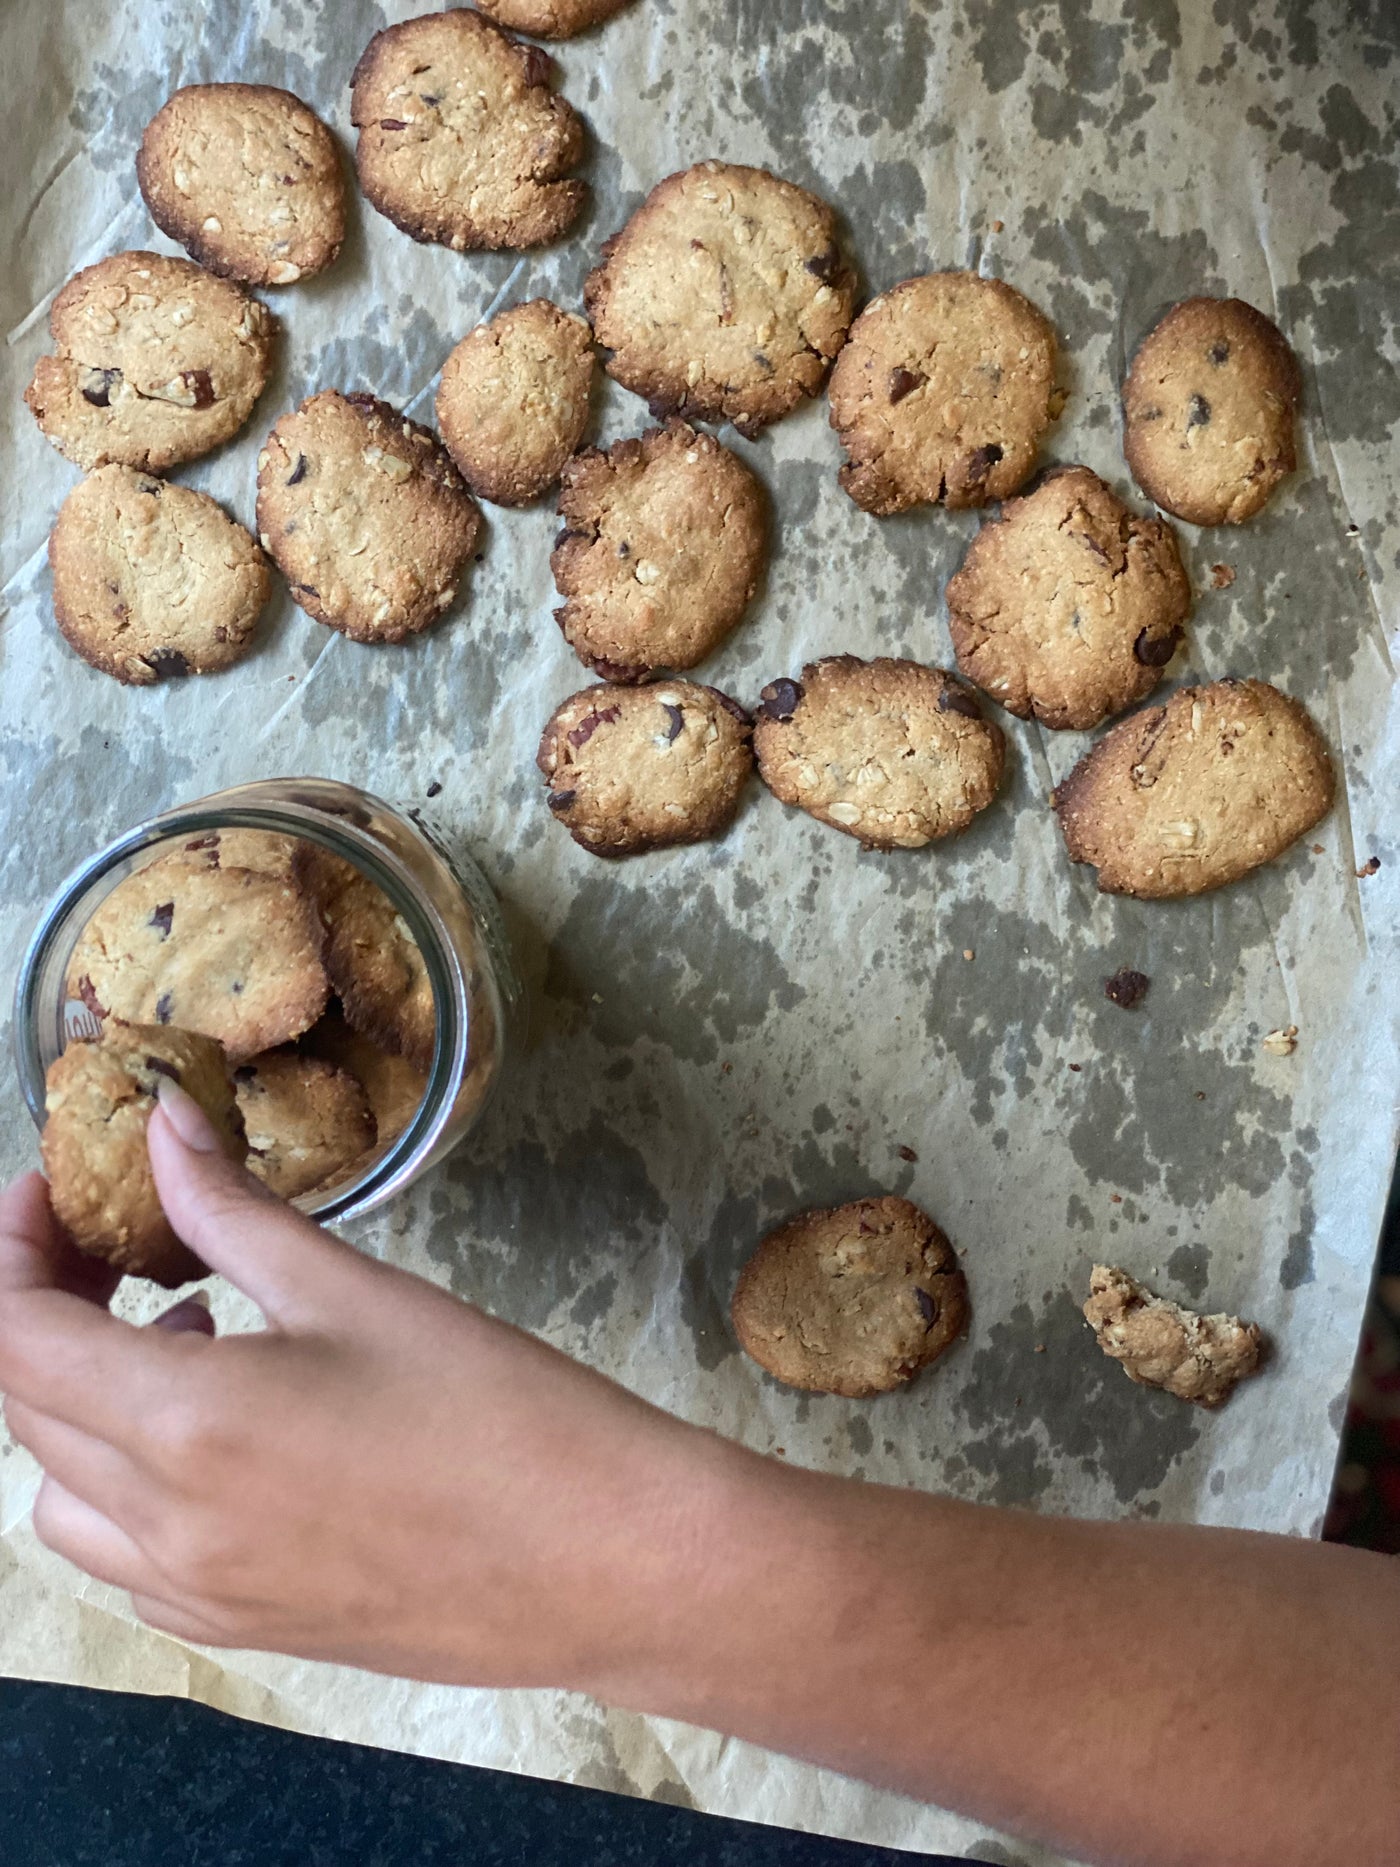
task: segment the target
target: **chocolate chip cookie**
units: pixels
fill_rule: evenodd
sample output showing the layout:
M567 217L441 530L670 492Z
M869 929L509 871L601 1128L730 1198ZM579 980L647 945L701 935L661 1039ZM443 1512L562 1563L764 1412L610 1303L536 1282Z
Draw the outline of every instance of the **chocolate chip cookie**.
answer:
M233 1064L295 1038L319 1018L329 993L315 915L300 887L271 875L243 868L194 866L178 851L125 878L97 909L77 942L68 967L68 997L82 1000L97 1018L180 1027L220 1041Z
M995 797L1004 764L1004 738L998 727L983 718L977 700L951 674L910 661L887 658L866 661L843 654L806 665L799 680L778 679L763 689L753 740L760 776L775 796L875 849L916 848L964 829Z
M407 1058L374 1043L348 1024L338 1007L332 1007L300 1041L299 1048L309 1056L322 1058L353 1076L362 1087L377 1128L374 1152L378 1153L399 1136L420 1107L426 1088L426 1073Z
M1253 306L1236 299L1193 298L1176 305L1141 343L1123 389L1125 457L1140 487L1160 506L1191 523L1205 526L1242 522L1257 513L1296 464L1294 416L1303 388L1298 362L1278 328Z
M134 250L115 255L80 271L58 293L48 319L56 353L40 357L24 398L43 432L63 455L86 472L112 461L156 473L220 446L243 426L270 373L275 327L271 313L237 285L183 259Z
M656 417L678 414L708 422L728 420L750 438L818 390L851 325L856 279L837 246L834 215L824 201L764 170L708 160L658 183L625 227L603 247L603 260L585 282L585 304L599 342L615 353L605 367L616 380L645 399Z
M640 687L597 685L574 694L554 712L542 737L536 761L549 786L548 806L579 844L598 856L617 857L711 838L731 822L752 767L751 722L741 707L717 690L685 681L665 680Z
M1053 328L1032 303L1004 281L965 271L947 271L909 279L871 301L855 322L830 378L830 420L850 458L838 476L844 489L861 508L882 517L926 502L964 509L1007 497L1023 485L1034 469L1039 445L1062 404L1055 383L1057 348Z
M629 4L631 0L478 0L478 10L502 26L537 37L552 39L569 38L609 19Z
M364 1089L354 1076L325 1060L281 1049L252 1058L234 1073L237 1101L247 1132L249 1170L280 1197L290 1200L339 1181L376 1143L376 1126Z
M215 1040L183 1030L112 1022L97 1042L71 1044L49 1070L41 1151L55 1213L79 1249L107 1261L122 1272L172 1287L207 1274L207 1267L175 1235L162 1210L147 1154L147 1128L163 1079L175 1081L201 1106L231 1158L241 1161L246 1151L243 1126L223 1050Z
M567 601L555 618L582 661L610 680L634 681L659 668L689 669L707 656L739 621L757 589L766 545L766 503L762 488L742 462L719 442L681 422L673 422L606 450L588 449L567 462L558 509L563 520L551 561L557 587Z
M595 360L590 329L585 319L566 313L546 299L536 299L515 307L476 327L453 349L444 366L436 400L437 421L448 450L473 493L506 507L529 503L557 481L564 466L581 441L588 422Z
M1175 692L1165 705L1141 711L1109 730L1052 795L1070 858L1096 866L1101 891L1149 898L1195 895L1231 882L1279 855L1325 815L1332 805L1336 778L1325 742L1302 706L1262 681L1228 679Z
M1170 526L1135 514L1089 468L1054 469L1033 492L1005 504L999 519L985 522L947 588L950 630L960 669L1007 710L1055 729L1086 730L1148 694L1175 653L1190 606L1190 585Z
M227 828L197 836L161 858L167 865L212 870L224 868L254 870L287 882L298 882L299 839L284 834L252 829Z
M271 590L270 570L257 542L208 495L111 463L79 483L65 500L49 539L55 616L67 641L88 664L126 684L147 685L165 678L220 671L236 662L251 646L256 622Z
M356 158L361 187L372 205L412 238L464 250L533 247L556 239L574 222L586 198L586 183L567 177L583 156L582 122L568 103L549 88L556 64L541 48L525 46L476 12L465 8L413 18L375 35L353 73L351 120L360 133Z
M260 286L283 286L326 269L338 255L345 231L345 190L339 158L331 132L305 103L288 91L265 85L219 83L189 85L175 92L145 128L136 162L139 188L156 225L210 271Z
M385 893L358 868L315 844L305 843L298 853L298 870L314 904L323 934L325 967L349 1024L376 1043L408 1058L419 1069L426 1070L432 1062L436 1031L435 1002L431 982L420 950L409 929Z
M731 1315L742 1348L761 1366L788 1386L856 1398L887 1392L905 1383L944 1352L967 1324L967 1283L948 1239L922 1210L901 1197L869 1197L833 1209L802 1212L765 1236L743 1270L732 1298Z
M474 548L481 516L449 456L433 434L372 395L319 392L276 423L258 457L257 521L262 542L287 578L294 601L313 618L362 643L396 643L433 625L453 602L459 580Z
M1265 1343L1259 1326L1225 1314L1201 1315L1157 1296L1122 1269L1095 1264L1091 1274L1091 1295L1082 1310L1105 1354L1118 1361L1133 1381L1156 1388L1210 1410L1222 1406L1239 1382L1260 1372Z

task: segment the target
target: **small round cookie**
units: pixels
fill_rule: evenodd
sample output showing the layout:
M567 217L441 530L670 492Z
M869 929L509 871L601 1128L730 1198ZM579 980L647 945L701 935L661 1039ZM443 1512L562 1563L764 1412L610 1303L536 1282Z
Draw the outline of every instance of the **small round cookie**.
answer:
M1123 391L1125 457L1140 487L1155 503L1187 522L1205 526L1243 522L1261 509L1281 480L1296 469L1294 417L1303 389L1297 359L1275 324L1243 300L1201 298L1179 302L1151 331L1136 351Z
M1004 737L997 726L982 718L978 701L951 674L910 661L883 657L868 661L844 654L806 665L799 680L778 679L763 689L753 740L760 777L777 798L858 839L868 849L916 848L962 830L995 798L1004 765Z
M664 179L603 250L603 261L585 281L585 305L598 341L615 353L605 366L616 380L646 400L654 416L680 415L709 422L730 421L749 439L819 389L832 359L845 341L853 310L856 279L837 246L834 214L824 200L763 170L710 160Z
M765 553L767 525L764 489L744 464L714 438L677 421L604 450L585 449L565 465L558 510L564 522L551 559L556 586L567 601L555 618L580 659L608 679L630 682L660 668L689 669L713 651L740 619L756 591Z
M839 474L841 485L862 509L883 517L926 502L964 509L1007 497L1019 488L1033 472L1039 445L1063 403L1055 384L1057 348L1053 328L1032 303L1004 281L965 271L947 271L906 280L872 301L855 322L829 382L830 420L850 458Z
M133 250L104 259L76 274L57 295L48 319L56 353L40 357L24 398L44 434L63 455L86 472L112 461L155 473L210 451L241 429L269 376L276 324L268 309L238 286L180 258Z
M220 1041L233 1064L297 1037L321 1016L329 992L314 912L299 885L248 869L194 867L177 851L124 879L97 909L76 944L68 966L68 996L83 1000L98 1019L110 1016L132 1023L173 1024Z
M1096 866L1100 891L1148 899L1195 895L1229 883L1278 856L1329 812L1333 801L1336 775L1324 740L1301 705L1262 681L1227 679L1179 690L1162 706L1141 711L1109 730L1051 795L1071 860Z
M345 232L345 191L338 151L330 131L307 105L287 90L242 82L187 85L173 94L145 128L136 160L137 183L155 224L210 271L258 286L284 286L326 269L338 255Z
M257 522L262 543L287 578L294 601L316 620L362 643L396 643L433 625L452 602L476 541L481 516L447 453L434 434L371 395L330 390L314 395L276 423L258 456Z
M237 1103L247 1131L249 1170L282 1199L294 1199L328 1183L337 1183L376 1143L376 1125L363 1087L352 1075L328 1062L290 1050L280 1050L255 1057L234 1072Z
M553 39L569 38L611 18L629 4L631 0L478 0L478 10L499 25L540 38Z
M379 1046L353 1028L338 1009L331 1009L300 1041L300 1049L309 1056L321 1058L354 1077L363 1090L376 1126L376 1153L396 1139L417 1112L426 1090L426 1073L405 1057Z
M120 1271L170 1287L207 1275L207 1267L176 1235L164 1216L147 1154L147 1128L163 1078L176 1082L201 1106L232 1160L243 1161L246 1151L243 1125L223 1051L217 1041L181 1029L123 1024L113 1019L98 1042L71 1044L47 1071L46 1124L40 1141L54 1212L80 1250L107 1261Z
M555 711L542 736L536 762L549 787L548 806L581 846L598 856L619 857L712 838L731 823L753 765L750 718L737 704L715 689L685 681L662 681L640 687L597 685L574 694Z
M126 684L147 685L166 678L219 671L235 663L250 647L256 622L271 590L270 567L255 540L208 495L111 463L80 482L65 500L49 539L55 617L70 646L92 666Z
M557 481L564 466L581 441L588 422L595 363L591 332L586 320L564 312L546 299L536 299L512 308L476 328L459 342L445 362L436 399L436 416L443 440L471 490L479 497L508 507L532 502Z
M790 1387L860 1398L896 1389L938 1358L965 1327L968 1316L967 1283L948 1239L923 1211L902 1197L868 1197L836 1208L802 1212L765 1236L740 1274L730 1311L741 1346L765 1370Z
M473 10L463 8L416 17L377 33L353 71L351 121L359 131L356 159L361 188L373 206L416 241L442 243L457 251L532 248L556 239L574 222L586 199L586 183L567 176L585 152L582 123L570 105L549 88L556 64L541 48L525 46Z
M1006 503L999 519L985 522L946 589L950 630L960 670L1007 710L1055 729L1087 730L1148 694L1176 651L1191 604L1190 585L1170 526L1135 514L1087 467L1053 469L1031 493Z
M427 1070L432 1063L436 1033L435 1000L426 965L408 927L383 891L354 865L309 842L299 850L298 867L322 928L325 967L348 1022L373 1042L406 1057L420 1069Z

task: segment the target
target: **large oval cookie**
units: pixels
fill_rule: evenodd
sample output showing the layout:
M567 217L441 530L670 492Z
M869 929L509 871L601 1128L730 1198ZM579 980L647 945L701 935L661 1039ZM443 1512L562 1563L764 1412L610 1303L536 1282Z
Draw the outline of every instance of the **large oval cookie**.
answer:
M237 286L184 259L132 250L105 259L77 273L57 295L48 319L56 353L40 357L24 399L55 448L86 472L112 461L154 473L202 455L240 430L267 381L276 326L268 309Z
M749 438L817 391L850 326L856 280L837 247L834 215L826 202L762 169L710 161L668 177L656 186L625 227L604 246L602 262L585 281L585 303L599 342L615 353L605 367L616 380L644 398L656 417L676 414L711 422L729 420Z
M1175 652L1190 605L1190 586L1170 526L1135 514L1088 468L1054 469L1032 493L1007 503L998 519L985 522L947 588L949 625L960 669L1010 712L1057 729L1087 730L1151 692Z
M1052 796L1071 859L1096 866L1100 890L1149 898L1195 895L1230 882L1278 856L1328 812L1336 789L1333 765L1322 737L1301 705L1262 681L1228 679L1176 692L1165 705L1140 712L1111 729L1083 758Z
M744 1267L732 1298L731 1317L743 1349L787 1386L862 1398L895 1389L939 1357L965 1326L968 1314L966 1281L949 1240L925 1213L902 1197L868 1197L834 1209L802 1212L768 1234Z
M1004 766L1004 738L997 726L982 718L978 701L950 674L909 660L836 656L806 665L799 680L779 679L764 688L753 739L761 778L777 798L860 840L869 849L915 848L963 829L994 799Z

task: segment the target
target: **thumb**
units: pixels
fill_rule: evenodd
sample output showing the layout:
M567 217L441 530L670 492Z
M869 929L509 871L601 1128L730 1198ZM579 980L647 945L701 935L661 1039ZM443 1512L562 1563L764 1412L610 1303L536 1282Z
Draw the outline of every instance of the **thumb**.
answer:
M169 1079L161 1081L159 1103L148 1124L148 1148L157 1191L168 1220L178 1235L206 1263L254 1301L272 1323L291 1322L323 1313L326 1281L343 1275L347 1262L355 1261L353 1251L272 1194L246 1169L227 1157L221 1139L196 1101Z

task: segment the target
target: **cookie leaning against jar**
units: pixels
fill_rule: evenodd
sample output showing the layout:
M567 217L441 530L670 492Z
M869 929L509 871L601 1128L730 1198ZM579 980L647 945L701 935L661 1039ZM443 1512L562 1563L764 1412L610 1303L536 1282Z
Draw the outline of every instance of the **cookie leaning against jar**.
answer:
M427 968L411 932L382 890L354 865L309 841L297 851L297 872L313 905L322 933L325 969L349 1024L379 1045L407 1058L424 1071L432 1062L436 1030L435 1000Z
M24 398L44 434L63 455L85 471L113 462L157 473L220 446L242 427L269 377L276 324L269 310L240 287L185 259L131 250L104 259L74 275L56 296L48 318L56 353L40 357Z
M284 1049L257 1055L234 1072L236 1098L247 1132L249 1170L279 1197L290 1200L342 1180L376 1145L377 1127L364 1087L351 1073L323 1059Z

